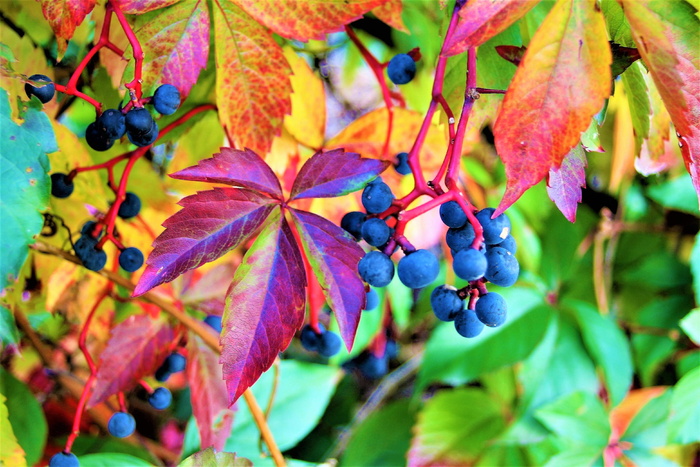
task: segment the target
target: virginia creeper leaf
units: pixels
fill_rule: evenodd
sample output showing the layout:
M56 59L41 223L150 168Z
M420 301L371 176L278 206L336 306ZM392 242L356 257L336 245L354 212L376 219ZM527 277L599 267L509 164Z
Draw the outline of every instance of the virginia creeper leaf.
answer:
M459 12L459 19L454 34L446 41L444 56L452 56L465 52L468 48L477 46L482 44L492 37L506 29L536 5L538 1L487 0L470 0Z
M582 192L581 188L586 186L585 169L587 163L585 151L579 143L564 158L559 168L554 167L549 170L547 185L547 191L550 198L564 215L571 223L575 222L576 216L577 204L581 202L582 196Z
M213 261L251 237L263 223L275 205L270 199L256 192L244 189L230 188L218 188L186 197L178 203L184 208L163 223L165 229L153 243L154 248L147 260L147 265L134 291L135 297L162 283L171 281L186 271L196 268L205 263Z
M341 196L359 190L389 166L390 162L373 159L361 158L359 154L346 152L342 149L336 149L325 152L318 152L303 165L296 178L289 199L334 197Z
M235 467L252 467L253 463L249 459L238 457L235 453L225 452L216 452L211 448L207 448L188 457L181 462L177 467L206 467L218 465L218 466Z
M223 379L222 368L219 362L219 355L206 345L200 337L191 332L188 336L188 354L186 375L190 387L192 411L196 421L201 441L201 446L205 448L212 447L218 451L223 450L224 446L232 425L234 414L228 407L227 389Z
M632 35L640 53L652 76L677 132L682 153L687 169L690 174L697 193L700 198L700 62L697 39L700 35L700 21L694 8L686 2L652 2L648 0L618 0L622 6L626 17L632 27Z
M351 349L365 302L365 287L357 271L357 266L365 252L344 230L325 219L312 213L296 210L290 210L299 233L305 254L320 284L327 301L337 320L341 334L348 350Z
M322 39L326 33L340 31L347 24L360 17L371 9L383 3L387 0L287 0L280 2L262 2L258 0L235 0L243 9L258 21L276 33L287 38L305 41L312 39Z
M322 148L325 138L326 118L326 99L324 83L318 74L311 69L303 57L299 56L291 47L285 47L284 53L292 69L291 83L293 91L291 98L291 115L285 117L284 126L297 141L311 148Z
M245 12L229 0L214 0L214 38L216 45L215 57L217 66L216 81L217 104L221 121L231 140L239 147L249 148L264 155L270 148L273 137L280 134L284 116L291 111L290 99L291 87L289 78L290 68L279 46L268 31ZM284 9L286 2L261 2L279 10Z
M394 29L402 32L409 33L409 31L402 18L403 6L403 0L389 0L384 3L372 9L372 13L379 19Z
M172 328L164 321L153 318L145 314L131 316L113 328L111 335L106 347L101 354L94 390L88 402L88 407L95 406L118 392L130 390L137 384L138 380L146 376L152 375L170 352L170 347L173 337Z
M67 46L67 40L71 39L75 30L92 10L96 4L96 0L41 0L43 14L53 30L57 40L58 51L59 59L65 53Z
M272 170L259 155L248 149L244 151L231 148L221 148L221 152L216 154L211 158L202 160L195 166L190 167L170 175L170 177L181 180L198 181L227 184L227 185L243 187L262 192L281 200L283 195L279 181Z
M221 362L231 404L271 366L280 351L286 348L304 321L306 276L301 254L287 222L279 209L271 214L264 228L244 257L236 272L226 300L226 306L223 317L222 346Z
M118 4L122 12L129 14L142 14L154 10L167 7L179 1L180 0L112 0L117 4ZM206 10L206 7L202 8Z
M581 133L587 129L593 116L600 110L611 89L611 54L603 17L593 0L558 0L532 39L504 99L501 110L494 127L496 148L505 165L508 180L505 194L495 213L501 213L521 196L523 192L543 179L552 167L558 168L566 155L580 140Z

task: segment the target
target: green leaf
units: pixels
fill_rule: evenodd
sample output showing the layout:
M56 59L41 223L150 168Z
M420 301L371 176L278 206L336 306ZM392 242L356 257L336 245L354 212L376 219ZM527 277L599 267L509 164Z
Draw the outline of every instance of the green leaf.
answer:
M417 394L432 382L441 382L452 385L459 385L471 381L482 374L519 361L527 357L535 348L546 331L552 310L545 306L539 306L542 302L542 295L533 290L521 288L513 288L499 291L504 297L508 305L508 317L505 324L497 328L485 328L479 336L469 339L464 338L457 333L453 323L441 323L433 332L427 343L422 364L419 371L416 388Z
M125 454L139 458L145 461L155 461L154 455L150 453L147 449L138 445L130 444L120 439L113 437L107 437L91 436L82 433L75 441L72 447L71 452L80 457L90 454L113 453Z
M643 75L642 65L638 62L631 65L621 76L630 110L631 118L638 149L643 139L647 138L649 134L651 107L648 91Z
M688 266L680 262L676 256L666 251L659 251L647 255L636 267L625 272L622 278L625 282L630 283L643 284L656 289L664 289L682 286L691 283L692 279Z
M656 375L661 368L674 352L676 347L675 342L670 337L645 334L636 334L632 336L632 346L634 354L634 359L638 374L641 380L643 386L650 386L654 384Z
M700 304L700 232L696 236L695 241L690 257L690 263L691 273L693 277L693 287L695 295L695 302Z
M679 323L681 328L696 345L700 345L700 308L696 308L683 318Z
M116 466L133 467L152 467L153 464L137 457L121 453L101 453L97 454L90 454L78 457L80 467L112 467Z
M607 444L610 436L611 428L607 413L600 399L590 393L578 391L564 397L537 410L534 416L560 438L573 441L577 444L581 444L597 448L600 455Z
M55 139L52 146L53 133L48 136L46 128L47 117L42 113L31 110L27 112L25 124L20 126L12 121L7 93L3 89L0 93L0 158L0 217L4 220L0 247L4 254L0 255L0 290L4 289L11 281L15 280L28 255L28 245L33 242L33 237L40 232L43 225L43 216L39 213L47 207L50 189L49 164L46 151L55 147Z
M610 398L611 407L620 403L627 393L632 383L633 373L632 358L628 340L615 321L610 316L604 317L594 307L587 303L578 301L566 301L565 306L572 308L575 312L585 345L597 365L601 367Z
M410 465L466 465L476 460L487 445L505 429L506 424L501 405L482 390L470 388L465 389L445 390L440 392L428 401L418 415L418 421L414 428L414 436L408 456Z
M2 433L3 440L0 444L0 465L7 466L25 467L27 465L24 454L24 451L18 442L9 419L8 409L6 403L6 397L0 392L0 433Z
M673 389L673 393L671 398L670 415L668 422L668 444L687 444L700 441L700 366L681 378Z
M649 449L666 445L667 433L667 423L670 413L671 401L673 390L666 390L663 394L651 400L635 415L621 439L628 442L632 443L635 447Z
M610 37L613 42L625 47L637 47L634 42L629 24L625 16L622 8L619 4L617 0L601 0L600 6L605 18L606 24Z
M26 454L27 465L34 465L41 459L46 442L48 429L47 422L41 407L27 386L4 369L0 367L0 393L6 397L10 423L14 432L20 434L18 442Z
M239 457L234 453L224 452L216 452L211 447L196 453L186 458L178 464L178 467L203 467L214 466L239 467L246 467L253 466L253 463L247 459Z
M649 187L648 192L649 197L664 207L670 209L678 210L696 216L698 212L697 195L694 190L690 175L684 174L660 184Z
M4 348L5 346L18 343L20 338L19 333L12 312L4 306L0 305L0 348Z
M583 446L581 447L569 448L549 459L543 467L559 467L582 466L592 466L595 460L601 457L603 450L596 447Z

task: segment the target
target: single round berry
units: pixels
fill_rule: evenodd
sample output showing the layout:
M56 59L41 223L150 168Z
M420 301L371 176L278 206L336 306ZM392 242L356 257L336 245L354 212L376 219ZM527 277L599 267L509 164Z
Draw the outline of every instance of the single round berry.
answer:
M337 354L340 350L342 342L339 336L334 332L326 331L321 334L318 347L318 353L325 357L331 357Z
M508 235L503 241L498 244L494 245L487 245L487 250L495 247L500 247L510 251L514 256L517 251L517 243L512 235Z
M413 289L417 289L427 286L435 280L439 273L439 263L437 257L428 250L421 249L413 252L402 258L398 264L397 270L400 281L406 286Z
M124 412L115 412L109 420L107 427L110 434L119 438L124 438L129 436L134 433L136 425L135 419L131 414Z
M165 365L161 365L156 371L154 376L157 381L161 382L165 382L170 377L171 373L170 373Z
M186 365L186 360L184 356L178 353L171 353L166 359L167 368L170 373L176 373L184 370Z
M204 319L204 323L208 325L212 328L218 333L221 333L222 329L222 317L220 316L213 315L209 315Z
M484 276L487 268L487 260L485 255L481 252L472 248L468 248L457 252L453 260L453 268L457 276L465 280L470 281L477 280Z
M449 228L446 235L446 242L452 250L458 251L470 248L475 238L475 233L474 229L470 223L466 223L462 228Z
M36 96L44 104L50 101L54 97L55 91L55 86L52 81L48 76L41 74L34 74L29 77L29 80L50 83L38 88L29 82L25 83L25 91L30 100L32 95Z
M519 264L515 256L509 251L503 248L498 247L494 247L487 250L485 255L488 265L484 277L489 281L496 285L504 287L508 287L514 284L517 280L519 273Z
M507 307L505 299L498 293L491 292L479 297L476 303L475 310L476 315L479 321L488 326L495 327L502 325L506 320Z
M310 324L306 324L302 329L300 335L300 340L303 348L311 352L315 352L319 350L320 339L321 335L326 329L319 323L319 329L321 334L316 333Z
M364 189L362 195L362 203L367 212L373 214L381 213L390 207L394 197L389 186L379 178L377 178L368 184Z
M149 111L144 108L133 108L127 112L125 118L125 126L127 135L131 138L144 135L152 131L154 121Z
M86 257L90 255L95 249L98 240L89 234L84 234L74 243L74 248L76 256L82 260Z
M510 220L505 214L501 214L492 220L491 217L496 210L493 208L485 208L477 213L476 216L483 229L484 241L490 245L495 245L500 243L510 234L511 226Z
M439 320L447 322L455 319L456 315L464 309L464 302L459 296L456 289L449 285L441 285L443 286L436 287L431 294L431 306L435 315Z
M411 173L411 169L408 163L408 153L404 152L397 154L397 159L394 165L395 170L402 175L407 175Z
M452 200L442 204L439 211L441 219L446 226L453 228L462 228L467 222L467 216L461 207L456 201Z
M59 198L67 198L72 194L74 190L74 186L73 181L69 179L67 175L63 173L55 173L50 176L52 182L51 191L52 196Z
M51 457L48 466L51 467L79 467L80 464L78 458L72 453L60 452Z
M361 229L362 237L369 245L377 247L385 244L388 240L391 234L391 230L384 220L377 218L370 218L364 222Z
M118 210L118 216L124 219L129 219L135 217L140 212L141 206L141 201L139 197L135 194L131 192L126 192L124 201L121 204Z
M98 222L90 220L92 221L88 221L82 226L81 230L81 234L84 235L91 235L93 232Z
M112 140L117 140L124 136L126 131L125 116L119 109L108 109L97 119L97 125L100 130L103 131L106 136Z
M466 309L462 309L456 316L454 322L456 331L462 336L468 338L472 338L478 336L482 331L485 325L478 318L474 310Z
M127 135L130 142L135 145L141 147L147 146L153 144L157 138L159 134L159 129L157 123L153 121L150 131L143 134L134 134L127 132Z
M91 148L97 151L105 151L109 149L113 146L114 140L108 137L106 131L100 128L96 121L88 125L85 136L86 141Z
M94 271L98 271L102 270L105 266L107 261L107 257L106 253L102 250L98 250L93 247L92 251L90 251L82 258L83 266L89 270Z
M134 272L140 268L143 265L144 259L143 253L137 248L133 247L128 247L121 252L119 256L119 264L121 268L128 272Z
M377 292L373 288L369 288L371 289L366 293L366 304L364 309L368 311L376 308L379 304L379 297Z
M353 236L358 241L361 237L361 229L364 222L366 218L366 214L362 212L357 211L353 211L345 214L341 220L341 228L342 228Z
M388 256L379 251L371 251L364 256L358 263L358 271L362 279L373 287L383 287L389 284L393 278L394 274L394 264Z
M370 352L359 362L358 367L360 371L366 378L373 379L377 379L382 377L388 373L388 360L385 356L379 357Z
M171 115L177 110L180 105L181 100L179 91L176 87L170 84L163 84L157 88L152 98L151 102L157 112L163 115Z
M396 54L390 61L387 67L387 74L392 82L398 85L402 85L411 81L415 75L416 71L416 63L408 54Z
M154 408L158 410L163 410L169 407L172 401L172 395L168 388L160 387L155 389L153 393L149 395L148 400L149 404Z

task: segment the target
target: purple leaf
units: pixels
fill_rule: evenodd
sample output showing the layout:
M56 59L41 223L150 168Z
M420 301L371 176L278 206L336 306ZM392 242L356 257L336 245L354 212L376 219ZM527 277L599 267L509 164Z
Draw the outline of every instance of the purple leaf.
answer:
M318 215L302 211L290 209L297 227L306 256L317 278L327 300L337 319L341 334L348 350L352 347L361 313L366 297L364 284L357 271L358 262L364 255L364 251L344 230Z
M184 180L218 183L247 188L265 193L275 198L282 200L283 196L279 181L273 171L262 158L248 148L244 151L231 148L221 148L221 152L216 154L211 158L202 160L195 166L187 168L170 175L172 178Z
M585 168L587 164L586 155L584 150L580 144L577 144L564 158L559 168L550 168L548 176L547 191L550 198L564 215L571 223L575 222L577 205L582 199L582 192L581 188L586 186L585 175Z
M201 192L183 199L178 203L184 208L162 223L166 230L153 243L154 248L147 261L147 266L138 283L134 292L134 297L142 294L160 284L174 279L183 273L216 259L245 241L257 231L277 203L259 193L244 189L224 188Z
M358 190L365 186L367 182L374 178L388 167L389 162L375 159L361 158L357 153L345 152L342 148L329 151L317 153L305 163L298 173L291 191L289 199L334 197L341 196Z
M302 257L287 221L279 209L274 211L262 231L244 257L235 274L227 297L223 320L221 361L231 404L271 366L280 351L284 350L304 321L306 277Z
M106 347L100 356L100 361L94 390L88 402L88 407L93 407L118 392L131 390L141 378L153 374L171 351L170 345L173 339L173 332L171 328L165 321L153 318L145 314L131 316L113 328L111 335Z

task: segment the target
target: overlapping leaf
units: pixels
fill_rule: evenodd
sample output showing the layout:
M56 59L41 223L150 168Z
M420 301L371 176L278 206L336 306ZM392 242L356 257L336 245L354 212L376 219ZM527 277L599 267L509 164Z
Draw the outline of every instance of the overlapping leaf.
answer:
M297 210L291 210L295 224L300 235L305 254L322 288L327 301L338 322L341 334L349 351L352 346L359 322L365 299L364 285L357 271L357 265L364 254L363 249L342 229L323 218L314 214Z
M188 457L181 462L177 467L207 467L216 465L230 467L252 467L253 463L246 458L238 457L235 453L225 452L217 452L211 448L207 448Z
M130 390L137 384L138 380L148 375L152 375L170 352L170 345L173 339L173 332L171 328L165 321L154 319L147 315L142 314L131 316L121 323L113 328L111 336L106 347L101 354L94 391L88 402L89 407L95 406L117 392Z
M135 297L160 284L173 280L181 274L216 259L245 241L258 230L272 210L275 204L270 198L251 190L232 188L219 188L213 190L201 192L183 199L179 204L184 208L164 222L165 231L154 241L154 249L147 261L147 265L134 292Z
M96 4L96 0L41 0L42 8L42 12L56 35L59 55L59 57L63 55L67 47L67 42L73 35L75 30L92 10Z
M394 29L407 33L410 33L402 18L403 8L403 0L387 0L386 2L374 8L372 12L376 17Z
M319 148L323 145L326 125L326 98L323 80L309 66L304 59L291 48L287 47L283 50L292 70L291 83L293 91L291 98L291 114L285 118L284 126L297 141L311 148Z
M340 196L359 190L391 164L387 161L361 158L359 154L346 152L342 149L337 149L318 153L304 164L298 173L291 191L290 199L335 197Z
M0 431L3 435L3 441L0 445L0 464L9 466L24 467L27 465L24 451L18 442L9 419L8 409L6 403L8 399L0 392Z
M276 2L253 0L236 0L234 1L258 21L266 26L276 33L287 38L305 41L312 39L322 39L326 33L342 30L343 26L360 17L365 13L387 1L385 0L329 0L325 1L311 0L288 0Z
M582 197L582 187L586 186L585 168L587 164L586 155L584 150L579 143L565 156L560 167L555 167L551 168L548 175L547 190L549 196L559 209L570 222L575 222L577 206L581 201Z
M269 216L268 222L239 265L226 301L221 342L224 349L221 357L230 403L235 402L243 392L257 380L261 374L271 366L280 351L285 349L304 321L306 276L301 255L291 230L281 211L277 210Z
M213 4L214 12L214 38L216 45L215 57L217 66L216 81L216 95L220 118L232 141L239 147L249 148L264 155L270 148L273 136L280 134L284 116L291 111L290 99L291 87L289 78L290 68L279 46L268 31L238 6L227 0L215 0ZM278 10L284 10L285 2L261 2Z
M559 167L566 154L579 142L580 136L611 92L611 54L603 18L594 1L558 0L531 41L504 99L502 108L494 127L496 148L505 164L508 181L506 191L496 213L502 212L520 197L524 191L544 178L552 167Z
M111 0L118 4L122 12L129 14L142 14L154 10L167 7L178 2L180 0Z

